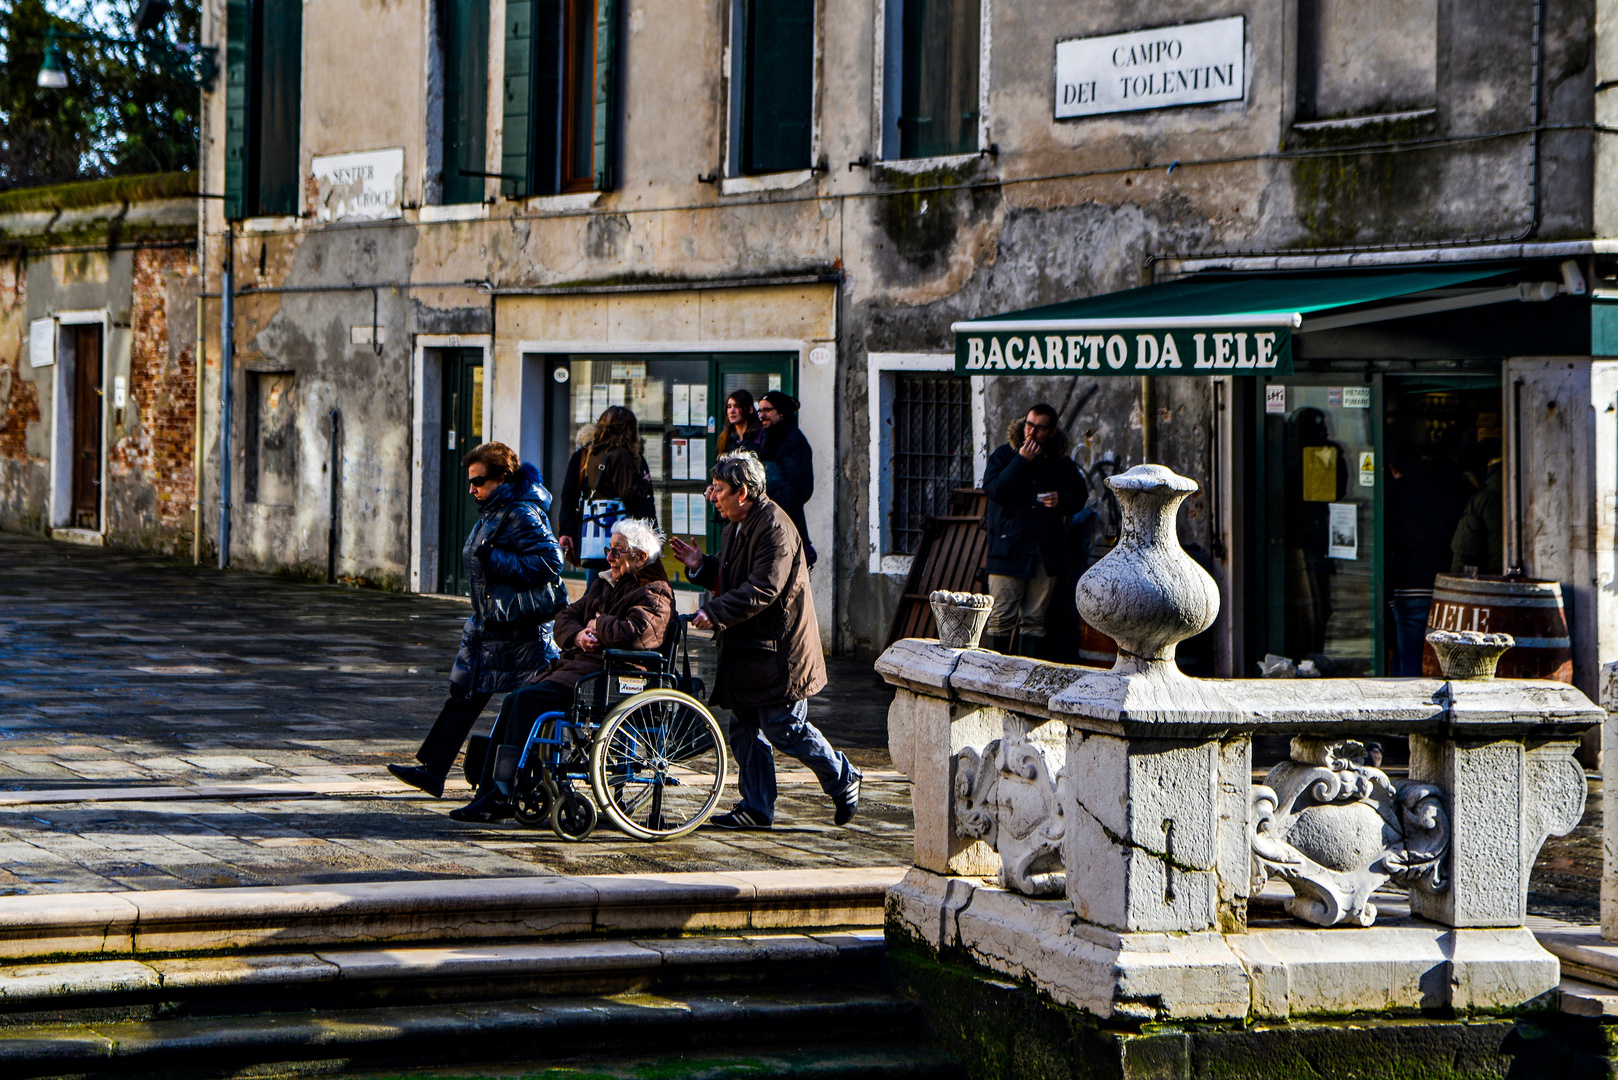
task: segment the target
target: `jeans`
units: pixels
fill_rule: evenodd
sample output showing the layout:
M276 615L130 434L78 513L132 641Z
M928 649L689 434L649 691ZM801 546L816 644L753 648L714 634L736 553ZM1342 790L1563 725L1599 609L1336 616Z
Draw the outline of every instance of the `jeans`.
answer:
M571 707L574 697L573 689L550 682L542 682L522 687L505 697L490 733L483 771L477 788L479 795L487 792L494 784L493 774L498 747L505 744L520 746L526 742L538 717L552 711L567 712Z
M485 692L468 692L459 685L451 684L450 695L417 754L417 759L428 772L440 778L446 777L469 734L493 694Z
M773 822L777 790L773 748L799 760L814 773L826 794L840 800L853 786L860 774L844 754L832 748L821 732L807 721L807 700L733 709L729 725L729 737L738 768L739 805Z
M1395 594L1390 604L1396 645L1395 670L1391 673L1396 676L1421 676L1426 630L1432 598L1430 593L1416 593L1408 595Z
M1009 635L1020 627L1023 636L1043 636L1045 632L1045 618L1054 594L1055 581L1040 562L1033 577L1025 578L994 574L988 576L989 591L993 597L993 606L985 632L993 636Z

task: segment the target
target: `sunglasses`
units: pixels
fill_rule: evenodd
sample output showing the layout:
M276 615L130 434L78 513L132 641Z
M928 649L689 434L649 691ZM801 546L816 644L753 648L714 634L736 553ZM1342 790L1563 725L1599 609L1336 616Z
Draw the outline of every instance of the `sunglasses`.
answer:
M487 484L498 480L500 478L484 474L486 475L469 477L469 485L480 489Z
M631 553L627 547L613 547L609 546L605 551L605 555L607 559L619 558L628 556Z

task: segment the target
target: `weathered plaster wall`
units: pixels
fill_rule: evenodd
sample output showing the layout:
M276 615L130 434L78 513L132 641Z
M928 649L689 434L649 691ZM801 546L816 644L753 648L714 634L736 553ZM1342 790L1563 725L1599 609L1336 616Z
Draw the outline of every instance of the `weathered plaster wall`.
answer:
M47 459L35 448L30 448L30 431L36 429L41 417L40 399L28 363L27 279L22 265L15 259L0 260L0 530L40 533L44 530L49 468Z

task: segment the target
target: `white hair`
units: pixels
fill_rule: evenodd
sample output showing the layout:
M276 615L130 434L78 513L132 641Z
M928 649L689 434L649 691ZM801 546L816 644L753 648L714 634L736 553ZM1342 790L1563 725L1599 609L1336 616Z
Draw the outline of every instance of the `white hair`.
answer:
M646 519L624 518L617 521L612 528L612 535L622 535L629 546L642 554L651 562L661 557L664 537L654 520Z

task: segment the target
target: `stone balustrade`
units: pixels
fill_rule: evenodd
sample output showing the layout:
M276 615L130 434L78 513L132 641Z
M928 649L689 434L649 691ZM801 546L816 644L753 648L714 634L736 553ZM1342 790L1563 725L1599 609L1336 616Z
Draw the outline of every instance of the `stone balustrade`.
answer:
M1355 1012L1486 1011L1520 1006L1557 986L1559 966L1524 927L1529 873L1544 839L1576 826L1585 803L1585 775L1572 757L1583 732L1605 715L1570 685L1550 682L1478 679L1195 680L1173 665L1174 644L1211 623L1218 601L1212 582L1173 542L1173 511L1191 483L1157 466L1141 466L1111 480L1126 517L1121 544L1080 582L1080 611L1119 643L1119 662L1109 671L1053 664L911 639L894 644L878 661L877 672L898 688L888 722L893 761L913 782L915 865L889 896L889 928L936 949L960 950L989 969L1027 981L1056 1000L1106 1017L1267 1019ZM1366 761L1365 737L1371 733L1409 737L1409 776L1396 780ZM1292 752L1253 783L1253 735L1290 735ZM1261 918L1252 900L1267 882L1285 886L1285 911ZM1406 892L1393 918L1377 910L1389 887Z

